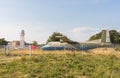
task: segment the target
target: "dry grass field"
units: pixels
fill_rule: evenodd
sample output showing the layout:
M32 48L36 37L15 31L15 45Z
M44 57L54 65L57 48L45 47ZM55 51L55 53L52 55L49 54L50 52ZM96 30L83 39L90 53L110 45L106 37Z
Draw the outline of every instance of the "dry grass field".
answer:
M86 51L51 51L33 50L32 52L32 56L29 55L30 51L28 50L19 50L9 51L9 55L7 56L6 57L4 52L0 52L0 60L1 58L0 65L0 78L119 78L120 76L119 71L120 73L120 52L112 48L96 48L98 49L94 49Z
M84 53L82 54L87 53L100 54L106 54L104 55L111 54L118 54L119 56L119 51L117 51L113 48L95 48L97 49L93 49L85 51L72 51L64 50L58 51L60 50L48 51L43 51L39 49L35 50L32 50L32 54L35 55L48 54L60 54L73 53ZM9 53L15 55L20 55L18 54L23 55L29 55L30 51L28 50L13 50L9 51ZM1 52L1 54L4 54L4 52Z
M30 56L30 51L28 50L13 50L9 51L9 55L7 56L6 57L5 53L3 49L1 53L0 51L0 63L6 62L10 62L16 60L20 60L22 56L23 58L24 56L30 58L28 57L32 57L42 55L64 55L68 54L81 55L90 55L94 56L99 55L103 55L107 56L114 55L119 58L120 58L120 51L116 51L115 49L111 48L96 48L98 49L94 49L86 51L66 51L68 50L62 51L43 51L39 49L35 50L32 50L32 56Z
M66 51L68 50L62 51L43 51L39 49L35 50L32 50L32 56L44 55L49 54L60 55L73 54L77 54L88 55L86 54L93 55L107 55L105 56L110 55L114 55L119 58L120 56L120 51L116 51L115 49L111 48L96 48L98 49L93 49L85 51ZM4 60L8 61L16 59L19 59L23 56L30 57L30 51L28 50L13 50L9 51L9 56L6 56L4 51L3 49L0 53L0 59L6 59Z

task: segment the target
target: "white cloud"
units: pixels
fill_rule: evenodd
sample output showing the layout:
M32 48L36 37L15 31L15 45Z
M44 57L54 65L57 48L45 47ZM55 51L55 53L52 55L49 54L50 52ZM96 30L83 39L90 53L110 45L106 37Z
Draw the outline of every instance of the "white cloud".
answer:
M88 33L88 31L91 32L95 30L96 30L96 29L89 27L78 27L76 28L75 28L71 31L74 33Z
M83 27L77 27L68 32L67 34L70 38L70 39L81 42L84 41L88 40L91 35L92 37L92 35L97 33L101 31L102 30L100 30L97 28L93 28L85 26L81 26Z
M119 30L116 31L120 32L120 28Z

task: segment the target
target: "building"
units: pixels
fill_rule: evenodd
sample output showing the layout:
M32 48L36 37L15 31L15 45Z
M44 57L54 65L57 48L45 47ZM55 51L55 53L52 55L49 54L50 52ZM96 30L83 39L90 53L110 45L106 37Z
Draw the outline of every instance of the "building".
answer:
M16 40L15 40L10 43L12 43L12 47L15 49L17 49L20 45L20 41Z
M18 49L19 48L24 49L25 47L25 43L24 38L25 34L24 30L21 30L20 36L20 40L15 40L11 42L11 47L12 45L13 49Z

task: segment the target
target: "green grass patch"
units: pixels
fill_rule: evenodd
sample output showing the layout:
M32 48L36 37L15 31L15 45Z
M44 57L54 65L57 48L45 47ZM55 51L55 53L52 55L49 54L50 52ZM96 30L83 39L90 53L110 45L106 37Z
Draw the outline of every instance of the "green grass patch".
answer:
M51 54L35 56L31 57L26 57L24 56L20 59L22 60L15 60L11 62L3 64L0 64L0 78L75 78L79 77L94 78L119 78L120 76L120 58L118 58L114 55L108 55L110 56L104 55L98 55L86 54L84 55L80 53L81 54L73 54L59 55Z

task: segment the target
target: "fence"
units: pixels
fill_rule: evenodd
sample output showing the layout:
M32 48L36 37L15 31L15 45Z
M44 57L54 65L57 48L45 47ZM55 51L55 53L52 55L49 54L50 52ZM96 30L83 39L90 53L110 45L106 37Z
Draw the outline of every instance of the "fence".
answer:
M7 55L12 56L20 56L27 55L32 56L32 51L34 51L35 47L34 48L30 45L26 45L24 49L23 49L19 47L15 48L10 45L0 45L0 57L9 56Z
M5 56L9 56L7 55L12 56L22 56L27 55L32 56L32 52L34 52L34 54L40 54L34 51L36 50L33 50L37 47L35 47L30 45L26 45L24 49L18 48L20 47L14 48L10 45L0 45L0 57ZM87 50L95 48L120 48L120 44L112 44L108 45L100 44L82 44L77 48L80 48L80 50ZM40 51L37 50L39 53ZM40 50L40 48L38 49Z

